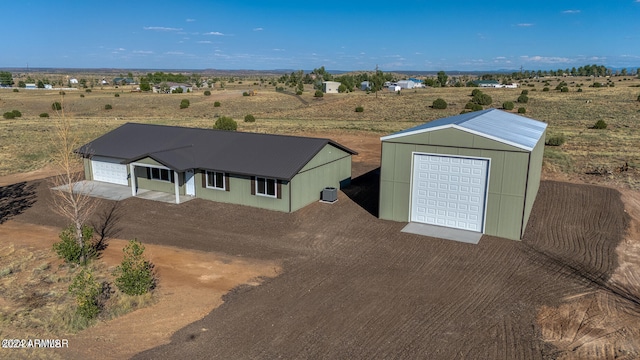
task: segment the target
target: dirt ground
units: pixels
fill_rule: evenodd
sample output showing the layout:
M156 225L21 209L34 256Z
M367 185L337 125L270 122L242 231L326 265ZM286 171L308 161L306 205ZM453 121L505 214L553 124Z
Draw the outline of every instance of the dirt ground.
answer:
M221 266L217 256L227 256L257 264L282 264L282 270L262 268L268 274L279 273L256 286L239 286L223 297L224 302L211 312L202 306L194 320L182 321L166 343L133 356L139 359L206 358L232 359L249 358L314 358L547 359L632 359L640 357L640 335L637 324L640 319L640 235L640 195L631 191L620 192L612 188L543 180L523 242L519 242L484 236L478 246L402 233L404 224L377 219L377 168L379 159L378 136L354 136L341 138L339 133L326 135L362 154L354 159L354 184L340 193L337 204L313 204L295 213L287 214L195 199L182 205L164 204L133 198L118 203L104 202L93 223L99 227L110 209L118 215L113 237L125 239L136 237L151 249L154 245L171 247L171 251L194 251L216 269ZM65 223L48 210L49 192L45 181L35 181L9 188L21 198L0 227L59 229ZM133 353L137 343L116 344L111 336L118 332L131 334L156 328L137 325L150 319L161 324L165 315L176 315L176 307L162 311L152 307L88 330L82 341L128 348ZM191 289L175 287L185 301L200 302L200 280L193 280ZM153 261L158 265L174 259L172 271L185 268L184 258L154 255ZM101 352L82 353L77 356L100 357ZM190 279L198 279L203 273L189 273ZM224 212L225 222L212 221ZM220 303L217 299L209 303L211 309ZM160 330L159 339L168 336Z

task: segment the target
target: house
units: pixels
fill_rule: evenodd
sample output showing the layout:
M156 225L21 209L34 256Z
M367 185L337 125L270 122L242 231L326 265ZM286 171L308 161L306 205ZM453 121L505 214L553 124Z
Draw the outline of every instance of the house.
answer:
M47 89L52 90L53 88L54 87L50 84L44 84L44 89Z
M37 85L34 83L29 83L25 84L25 89L37 89Z
M132 78L127 78L117 77L112 80L114 86L115 85L135 85L136 83L134 79Z
M78 84L78 80L75 78L71 78L70 80L69 78L69 83L72 84Z
M397 85L401 87L399 88L406 89L413 89L415 86L415 82L411 80L401 80L397 82Z
M539 187L545 137L546 123L495 109L488 109L435 120L397 133L382 137L382 147L379 210L379 217L383 219L431 225L462 230L517 240L522 239Z
M221 202L244 205L285 212L292 212L320 199L321 192L327 188L339 188L349 184L351 177L351 156L357 153L329 139L166 126L131 123L127 123L77 149L76 152L84 157L85 179L130 187L133 197L142 189L175 194L177 204L181 195Z
M490 87L495 88L500 87L500 85L499 81L495 80L477 80L472 82L477 85L479 87Z
M151 88L153 93L172 93L177 91L177 89L181 89L181 93L193 92L193 86L189 84L170 82L169 83L165 83L161 85L155 85Z
M323 93L339 93L338 88L341 84L340 82L328 81L323 81L322 84L322 89Z
M401 91L402 88L398 85L395 84L391 84L388 86L388 90L391 92L397 92Z

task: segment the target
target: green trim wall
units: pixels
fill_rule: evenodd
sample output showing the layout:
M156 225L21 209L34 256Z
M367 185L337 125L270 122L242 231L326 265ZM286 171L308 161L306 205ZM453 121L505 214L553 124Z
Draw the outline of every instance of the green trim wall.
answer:
M393 138L382 142L379 213L381 219L408 222L410 218L410 211L412 156L413 152L436 154L455 155L490 159L488 194L486 206L485 234L517 240L521 238L539 186L544 135L532 153L522 149L460 130L448 128L445 129Z
M256 195L252 195L251 182L251 177L231 174L229 177L229 191L214 189L203 187L203 171L197 171L195 175L195 187L196 197L219 202L237 204L278 211L289 212L289 182L280 182L280 188L281 192L280 199L271 197Z

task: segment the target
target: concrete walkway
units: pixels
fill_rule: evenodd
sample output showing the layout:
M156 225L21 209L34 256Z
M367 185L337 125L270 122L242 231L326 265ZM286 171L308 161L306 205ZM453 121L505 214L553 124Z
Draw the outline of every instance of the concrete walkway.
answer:
M426 224L409 222L401 231L403 232L450 240L473 244L478 244L482 236L482 233L451 228Z
M95 181L84 180L73 184L73 191L80 193L87 194L93 197L116 201L120 201L132 197L131 188L127 186ZM175 194L171 194L167 193L142 189L138 189L137 197L149 200L158 201L168 203L175 203ZM195 198L191 196L179 195L180 203L184 203ZM53 190L68 191L65 186L54 187Z

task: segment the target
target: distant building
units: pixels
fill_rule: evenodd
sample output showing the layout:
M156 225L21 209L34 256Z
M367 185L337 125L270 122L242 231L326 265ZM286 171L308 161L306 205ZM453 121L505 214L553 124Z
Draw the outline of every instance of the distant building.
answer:
M47 89L53 89L53 86L50 84L44 84L44 88Z
M339 93L338 88L341 84L340 82L329 81L325 81L323 82L322 83L322 91L325 93Z
M36 84L28 83L29 84L25 84L25 89L37 89L37 85Z
M78 80L75 78L71 78L69 81L70 84L78 84Z
M391 84L388 88L390 92L397 92L401 91L402 88L399 85Z
M136 83L134 79L132 78L124 78L118 77L113 79L113 85L135 85Z
M360 88L362 91L366 91L371 90L371 83L368 81L364 81L360 83Z
M397 86L399 86L403 89L413 89L415 86L415 82L411 80L401 80L397 82Z
M500 87L500 83L496 80L477 80L472 83L474 83L479 87L490 87L495 88Z

